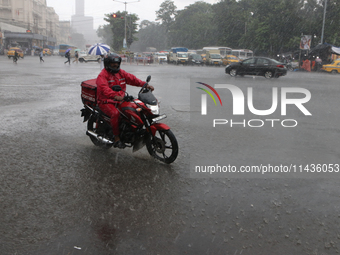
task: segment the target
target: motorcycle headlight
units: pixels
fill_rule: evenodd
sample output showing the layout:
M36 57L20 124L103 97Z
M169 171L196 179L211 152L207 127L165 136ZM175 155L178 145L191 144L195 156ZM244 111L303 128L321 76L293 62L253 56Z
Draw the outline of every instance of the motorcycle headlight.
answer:
M158 115L160 111L159 110L159 105L158 104L156 105L152 105L146 104L146 106L150 109L153 114Z

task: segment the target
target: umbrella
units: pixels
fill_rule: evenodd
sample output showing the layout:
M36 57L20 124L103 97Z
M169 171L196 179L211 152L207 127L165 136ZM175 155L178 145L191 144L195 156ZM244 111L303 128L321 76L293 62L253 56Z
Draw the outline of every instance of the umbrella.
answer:
M81 51L81 49L75 49L75 51Z
M104 55L110 50L110 46L106 45L107 44L98 43L94 45L89 48L88 54L91 55Z
M69 51L73 49L71 48L70 48L66 50L65 53L69 52Z

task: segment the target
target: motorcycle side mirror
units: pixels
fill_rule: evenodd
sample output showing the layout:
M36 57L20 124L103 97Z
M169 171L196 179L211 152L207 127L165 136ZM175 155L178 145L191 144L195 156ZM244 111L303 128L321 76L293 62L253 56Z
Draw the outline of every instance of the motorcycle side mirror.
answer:
M112 90L118 92L122 90L122 88L118 85L114 85L112 88Z
M148 82L146 83L150 82L151 78L151 75L147 76L146 82Z

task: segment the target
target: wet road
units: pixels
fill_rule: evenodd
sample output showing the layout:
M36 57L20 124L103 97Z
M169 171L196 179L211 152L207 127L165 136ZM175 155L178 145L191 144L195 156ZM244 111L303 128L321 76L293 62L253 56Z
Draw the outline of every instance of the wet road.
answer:
M195 128L191 128L189 106L190 78L213 78L225 83L234 83L233 79L225 75L223 68L141 65L123 65L122 68L145 80L147 75L151 74L156 97L161 100L161 110L169 116L164 122L171 127L179 142L180 152L177 160L169 166L153 160L145 148L134 154L128 149L123 150L113 149L104 151L94 146L85 134L86 126L81 117L80 82L96 77L99 72L99 63L64 65L65 58L55 57L45 57L45 63L39 63L39 57L26 57L16 65L2 55L0 61L0 114L1 118L0 177L1 185L0 254L176 254L337 254L339 250L340 193L338 178L215 178L199 179L189 178L190 155L197 153L193 141L189 137L195 137ZM269 81L284 87L286 83L310 87L313 95L317 94L317 104L311 105L311 111L321 111L325 117L323 125L310 127L301 141L305 149L302 155L313 155L319 159L336 161L339 157L339 121L335 119L340 76L325 74L303 74L293 72L286 77ZM278 154L268 150L271 141L265 137L257 137L239 130L230 137L230 149L219 153L232 160L248 160L242 156L246 153L265 162L267 157L286 159L300 152L300 147L294 149L288 154ZM261 77L244 77L242 82L260 86L269 82ZM328 134L322 145L312 143L321 134ZM249 153L252 144L261 140L262 145L255 152ZM130 86L129 92L134 95L139 90ZM207 150L218 153L214 147L206 146ZM287 144L277 138L284 148Z

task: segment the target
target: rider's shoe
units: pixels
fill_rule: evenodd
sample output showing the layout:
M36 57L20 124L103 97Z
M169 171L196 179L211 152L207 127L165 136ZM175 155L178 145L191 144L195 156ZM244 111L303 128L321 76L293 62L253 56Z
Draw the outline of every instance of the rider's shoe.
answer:
M121 149L124 149L126 146L124 143L119 140L114 143L114 147L117 147Z

